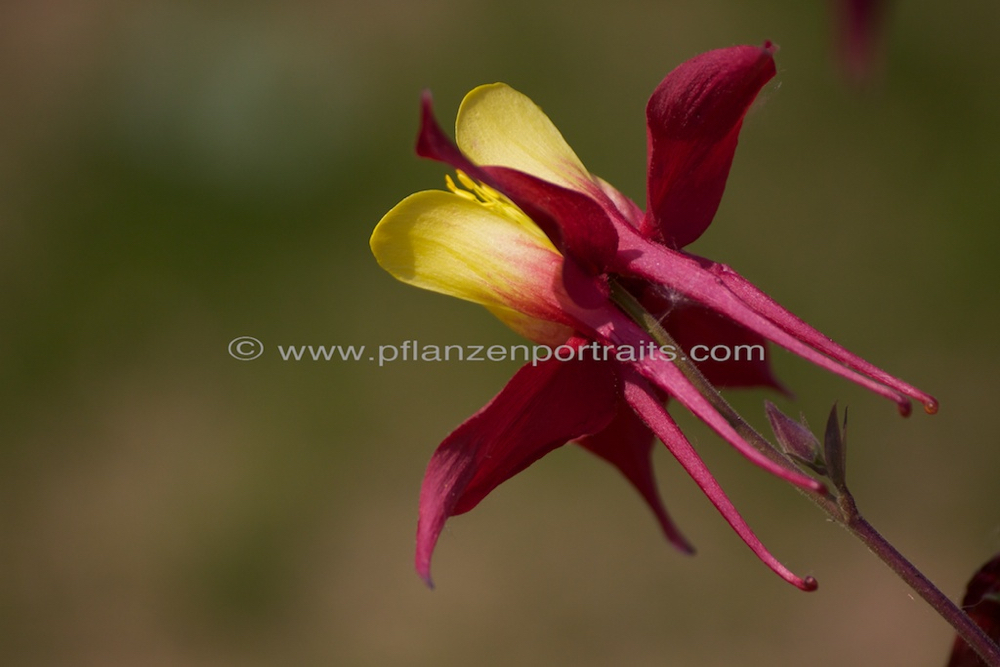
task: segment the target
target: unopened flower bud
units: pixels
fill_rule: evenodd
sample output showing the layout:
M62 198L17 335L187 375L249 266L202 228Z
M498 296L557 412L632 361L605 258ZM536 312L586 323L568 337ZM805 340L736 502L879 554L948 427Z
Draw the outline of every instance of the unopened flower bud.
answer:
M822 448L818 440L807 426L794 420L783 413L771 402L765 400L765 410L776 439L784 452L795 460L821 475L826 476L827 472Z

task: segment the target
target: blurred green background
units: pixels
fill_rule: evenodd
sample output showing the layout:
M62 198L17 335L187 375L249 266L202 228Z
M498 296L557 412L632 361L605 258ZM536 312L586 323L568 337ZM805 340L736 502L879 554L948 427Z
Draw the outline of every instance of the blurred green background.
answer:
M646 99L661 78L681 61L711 48L775 40L779 72L748 117L725 198L713 227L691 250L732 265L795 312L860 355L938 396L941 414L900 419L892 405L779 350L772 360L797 401L753 391L732 394L737 407L762 428L764 397L820 426L835 399L851 407L849 479L868 518L951 595L959 597L973 571L1000 548L1000 454L996 433L998 241L1000 74L995 62L1000 3L899 2L889 19L882 81L860 94L837 73L829 5L788 0L679 2L429 1L230 3L14 0L0 7L0 652L3 664L33 666L510 665L943 665L951 630L859 544L793 490L755 469L679 409L674 412L761 539L794 571L819 578L820 591L806 595L780 581L753 557L664 450L656 458L665 500L700 554L687 558L668 547L635 493L607 466L574 446L558 450L447 526L435 559L437 590L428 592L411 568L418 491L425 464L438 441L501 388L517 364L282 362L278 344L511 343L517 339L481 308L400 285L376 266L366 242L377 219L409 192L443 186L444 168L413 156L419 93L430 87L446 127L467 89L504 80L539 102L592 171L644 202ZM268 348L256 362L237 362L226 353L229 339L256 335Z

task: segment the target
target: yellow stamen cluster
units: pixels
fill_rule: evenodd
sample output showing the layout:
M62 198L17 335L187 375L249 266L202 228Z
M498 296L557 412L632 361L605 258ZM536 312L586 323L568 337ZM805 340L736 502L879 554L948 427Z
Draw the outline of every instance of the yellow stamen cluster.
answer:
M457 185L450 175L445 175L446 185L451 192L463 198L477 203L495 213L517 224L551 250L558 252L546 235L536 223L505 195L485 184L477 182L460 170L456 170L456 174L461 187Z

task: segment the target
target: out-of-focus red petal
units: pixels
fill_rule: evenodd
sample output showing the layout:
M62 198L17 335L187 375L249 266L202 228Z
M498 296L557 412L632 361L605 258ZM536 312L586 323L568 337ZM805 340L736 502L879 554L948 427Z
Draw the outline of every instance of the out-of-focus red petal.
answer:
M1000 643L1000 554L984 565L969 582L962 603L962 608L994 642ZM986 667L986 662L960 637L956 637L951 655L946 667Z
M719 205L731 165L744 115L762 87L776 73L773 57L775 48L767 41L762 47L741 46L711 51L685 62L672 71L655 90L647 106L648 171L647 176L647 212L642 227L643 235L676 248L681 248L696 240L709 226Z
M621 399L617 414L609 426L597 434L580 439L578 443L589 451L604 459L617 468L641 495L655 515L666 537L676 548L685 553L694 553L694 548L681 533L666 511L658 492L652 465L652 450L654 443L654 434L636 415L625 401Z
M887 0L833 0L838 32L837 38L840 63L846 75L854 84L866 84L879 71L883 32L888 5Z
M452 516L471 510L493 489L549 452L570 441L601 431L610 423L616 412L618 384L612 365L586 358L563 362L555 360L522 367L494 399L450 434L434 453L428 466L421 489L415 565L419 574L431 585L430 562L435 545L446 520ZM569 345L581 345L582 339L574 339Z

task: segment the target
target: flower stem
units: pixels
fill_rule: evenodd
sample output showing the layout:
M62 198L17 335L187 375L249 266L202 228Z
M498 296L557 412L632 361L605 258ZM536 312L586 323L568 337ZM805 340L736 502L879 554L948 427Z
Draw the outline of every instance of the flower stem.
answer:
M875 529L858 511L851 496L847 494L841 497L841 501L847 500L850 507L841 523L868 547L870 551L882 560L908 585L948 622L989 667L1000 667L1000 649L980 627L959 607L946 596L921 572Z
M860 540L951 625L989 667L1000 667L1000 649L976 623L943 593L889 542L860 514L852 495L842 483L835 498L829 492L823 493L800 491L816 504L835 521L841 524ZM681 355L672 362L724 418L728 421L742 438L778 464L789 469L800 470L791 461L739 415L686 355ZM677 350L681 349L656 318L645 309L634 296L613 279L611 285L611 297L620 308L645 329L658 344Z

